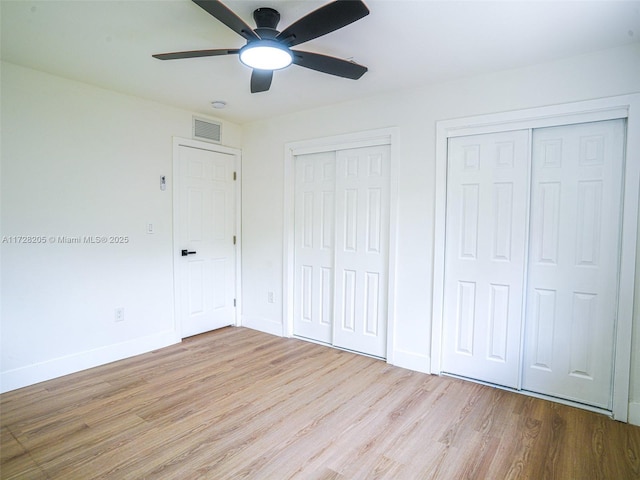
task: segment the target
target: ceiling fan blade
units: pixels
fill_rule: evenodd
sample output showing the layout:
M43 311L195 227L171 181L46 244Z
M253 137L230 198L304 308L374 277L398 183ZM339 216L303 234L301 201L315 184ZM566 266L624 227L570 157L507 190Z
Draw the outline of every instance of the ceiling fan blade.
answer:
M265 70L253 69L251 80L251 93L257 93L261 92L268 91L272 82L273 72L272 70Z
M194 0L192 1L228 27L249 41L259 39L258 35L254 32L252 28L248 25L232 11L218 0Z
M356 21L369 14L369 10L361 0L337 0L312 12L295 22L280 33L277 37L289 46L294 46L321 36L334 31Z
M367 67L358 64L353 62L333 57L310 52L292 51L293 55L293 63L297 65L325 73L355 80L358 79L368 71Z
M184 59L189 58L204 57L225 55L234 54L238 54L239 49L215 49L211 50L206 50L188 51L157 54L152 55L153 57L161 60Z

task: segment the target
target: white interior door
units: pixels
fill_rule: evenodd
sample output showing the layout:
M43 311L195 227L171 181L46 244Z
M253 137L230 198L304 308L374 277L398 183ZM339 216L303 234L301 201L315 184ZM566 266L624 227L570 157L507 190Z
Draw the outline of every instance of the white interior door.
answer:
M332 337L334 283L335 209L335 151L298 156L295 162L294 243L295 247L294 258L295 269L294 278L294 334L325 343L331 343Z
M337 152L336 165L336 235L335 315L333 341L336 346L380 357L386 357L389 247L389 146L379 146L345 150Z
M182 338L235 323L235 183L234 179L235 155L181 145L178 150L177 169L175 182L177 199L176 226L176 284L176 292L178 296L178 314Z
M295 161L294 226L294 334L358 352L380 357L386 357L389 247L389 190L390 166L389 145L296 156Z
M449 140L447 183L446 230L442 371L515 388L519 380L521 335L528 195L529 134L527 130L453 138Z
M532 209L524 358L523 389L564 398L611 410L614 343L618 282L624 131L623 119L534 130L533 138Z

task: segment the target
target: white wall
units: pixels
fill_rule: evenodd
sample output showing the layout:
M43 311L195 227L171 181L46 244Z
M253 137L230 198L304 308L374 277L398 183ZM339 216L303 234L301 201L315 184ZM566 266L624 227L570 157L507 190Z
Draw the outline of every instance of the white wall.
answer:
M2 276L1 357L1 390L5 391L177 342L173 318L172 176L172 136L191 138L191 113L16 66L2 62L1 77L2 142L1 147L1 272ZM94 236L128 236L127 244L61 244L57 237ZM241 130L236 124L223 124L223 142L232 147L241 147ZM46 244L11 243L11 236L45 236ZM124 307L124 322L115 323L114 308ZM169 189L160 192L159 175L167 175ZM155 234L145 234L146 223L154 223Z
M308 111L245 125L243 143L243 317L245 324L270 332L282 331L283 203L284 176L283 171L284 145L289 142L393 126L399 127L400 143L396 323L394 356L407 366L412 365L428 371L430 358L434 225L435 124L439 120L528 108L630 93L640 92L640 44L633 45L547 64L464 79ZM640 404L640 355L634 355L632 374L632 402ZM636 309L634 351L640 350L640 322ZM267 303L267 290L276 290L276 304Z

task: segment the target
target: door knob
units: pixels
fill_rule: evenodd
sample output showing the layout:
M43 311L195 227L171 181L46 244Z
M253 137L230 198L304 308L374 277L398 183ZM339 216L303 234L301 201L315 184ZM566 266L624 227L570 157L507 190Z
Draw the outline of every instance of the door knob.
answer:
M196 254L196 251L188 251L187 249L183 249L182 251L181 249L181 255L184 256Z

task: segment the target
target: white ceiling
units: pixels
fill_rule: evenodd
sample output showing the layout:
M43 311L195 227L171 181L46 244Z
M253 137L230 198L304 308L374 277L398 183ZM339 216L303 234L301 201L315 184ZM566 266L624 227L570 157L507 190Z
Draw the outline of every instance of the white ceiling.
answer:
M189 0L97 1L56 1L0 0L2 55L3 60L68 78L240 123L384 92L404 89L487 72L526 66L640 41L640 1L472 1L364 0L372 13L368 16L342 29L294 48L353 60L368 67L369 71L358 81L339 78L295 66L275 72L270 92L249 94L250 70L232 56L163 61L152 58L151 54L175 51L218 48L239 48L245 44L243 39ZM275 7L281 14L280 30L328 1L322 0L225 0L225 4L253 27L252 11L259 7ZM226 100L227 109L214 111L209 104L214 100Z

